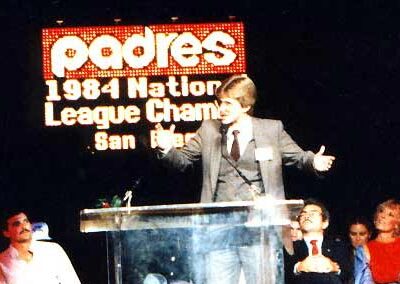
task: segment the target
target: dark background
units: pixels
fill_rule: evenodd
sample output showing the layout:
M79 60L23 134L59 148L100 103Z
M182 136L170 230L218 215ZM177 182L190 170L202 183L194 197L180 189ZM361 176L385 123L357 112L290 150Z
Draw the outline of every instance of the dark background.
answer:
M292 136L303 148L317 151L322 143L327 147L327 153L336 155L337 159L331 171L322 180L287 168L285 175L287 198L315 197L324 201L332 213L331 232L345 235L347 217L359 214L370 217L379 201L398 196L399 131L400 33L399 6L390 1L349 2L275 1L280 3L207 1L81 1L44 0L40 1L7 1L1 4L1 45L2 88L0 122L1 140L0 201L6 206L27 207L32 221L41 220L49 223L51 236L63 246L70 256L83 283L105 283L105 247L103 234L83 234L79 232L79 209L94 207L97 198L123 194L139 177L142 181L135 191L134 205L197 202L200 181L195 171L184 175L166 170L154 159L151 151L144 145L139 145L138 150L113 153L93 153L85 148L85 132L76 128L50 129L44 127L43 108L45 87L42 79L40 29L46 27L54 27L56 19L64 19L64 26L114 25L113 18L120 17L123 25L140 25L170 23L170 16L179 16L178 23L225 22L232 15L245 24L248 67L248 72L258 86L259 98L255 112L256 116L281 119Z

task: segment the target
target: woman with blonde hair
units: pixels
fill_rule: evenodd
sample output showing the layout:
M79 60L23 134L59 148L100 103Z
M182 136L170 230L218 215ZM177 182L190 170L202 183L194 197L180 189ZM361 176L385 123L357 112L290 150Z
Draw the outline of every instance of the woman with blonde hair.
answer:
M374 225L377 232L376 238L368 242L364 247L367 260L369 263L374 282L378 284L392 284L400 282L400 239L399 235L400 229L400 202L394 199L390 199L378 205L374 217Z

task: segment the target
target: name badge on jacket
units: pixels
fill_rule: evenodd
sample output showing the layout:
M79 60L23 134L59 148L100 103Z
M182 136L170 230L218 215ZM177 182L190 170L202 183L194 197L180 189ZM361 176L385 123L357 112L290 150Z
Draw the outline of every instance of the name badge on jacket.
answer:
M258 161L269 161L273 160L273 148L271 147L264 147L262 148L256 148L255 151L255 159Z

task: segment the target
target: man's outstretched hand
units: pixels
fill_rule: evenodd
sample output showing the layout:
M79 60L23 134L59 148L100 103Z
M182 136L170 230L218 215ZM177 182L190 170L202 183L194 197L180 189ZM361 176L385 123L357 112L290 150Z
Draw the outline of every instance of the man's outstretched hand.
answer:
M313 164L314 168L318 171L328 171L331 167L335 158L334 156L323 155L326 146L322 145L318 153L316 153L314 157Z
M174 137L175 125L173 124L172 123L169 129L164 129L160 123L156 123L155 128L156 132L155 141L158 147L162 150L168 151L173 147L174 141Z

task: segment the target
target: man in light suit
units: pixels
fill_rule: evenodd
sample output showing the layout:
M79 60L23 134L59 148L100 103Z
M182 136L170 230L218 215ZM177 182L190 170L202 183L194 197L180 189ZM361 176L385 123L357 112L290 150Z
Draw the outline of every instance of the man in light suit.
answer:
M259 119L251 116L256 99L256 88L252 80L246 75L234 75L223 81L215 92L220 104L220 119L204 121L194 137L181 149L173 148L173 135L175 126L171 125L170 129L163 129L159 123L156 127L156 140L159 158L175 168L183 170L191 166L195 161L202 160L203 182L201 196L201 202L214 202L248 200L252 200L259 195L277 199L285 199L282 172L282 165L319 171L329 171L335 157L322 155L325 149L323 145L317 155L309 151L303 151L284 130L282 122L277 120ZM244 272L247 283L258 283L256 274L261 272L243 264L256 258L236 250L233 257L225 257L228 261L226 266L223 259L216 259L215 263L216 271L211 273L208 283L227 283L232 284L238 282L241 266ZM226 275L223 271L230 271Z

